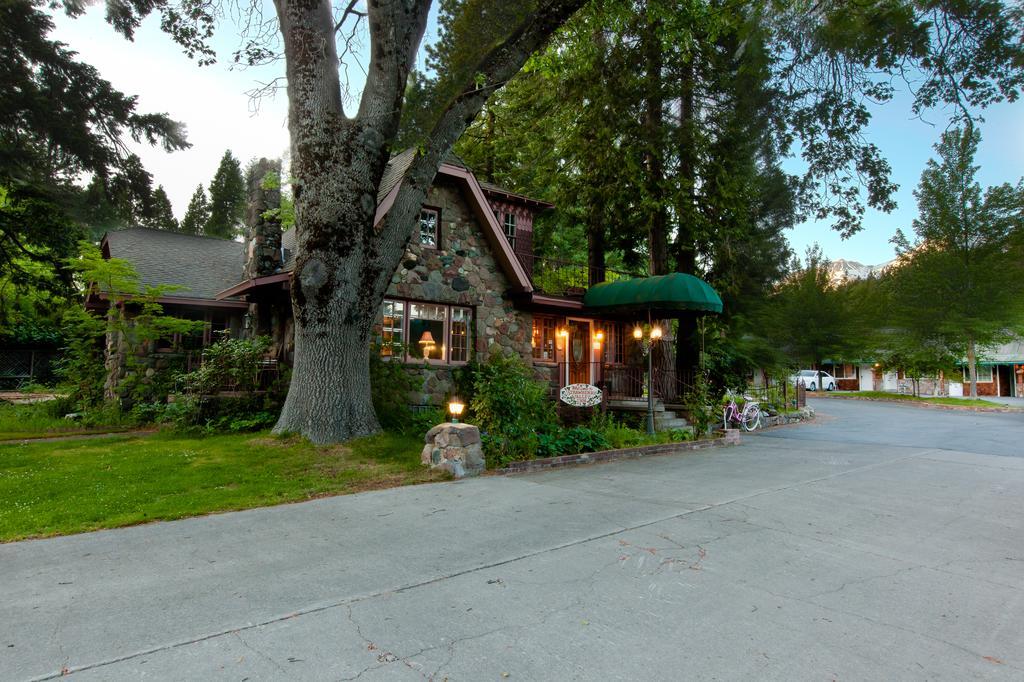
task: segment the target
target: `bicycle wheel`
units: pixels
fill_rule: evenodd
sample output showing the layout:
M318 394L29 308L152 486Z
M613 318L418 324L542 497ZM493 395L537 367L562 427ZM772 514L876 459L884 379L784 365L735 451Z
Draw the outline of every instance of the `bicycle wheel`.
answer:
M759 406L755 403L749 403L745 406L741 418L742 427L747 431L753 431L760 427L761 415Z

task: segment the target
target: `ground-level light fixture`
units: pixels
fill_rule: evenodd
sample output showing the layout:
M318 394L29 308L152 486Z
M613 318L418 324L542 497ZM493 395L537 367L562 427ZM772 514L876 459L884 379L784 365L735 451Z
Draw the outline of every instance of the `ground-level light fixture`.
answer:
M448 409L451 416L451 423L459 423L459 419L465 408L465 404L457 397L451 399L448 405Z

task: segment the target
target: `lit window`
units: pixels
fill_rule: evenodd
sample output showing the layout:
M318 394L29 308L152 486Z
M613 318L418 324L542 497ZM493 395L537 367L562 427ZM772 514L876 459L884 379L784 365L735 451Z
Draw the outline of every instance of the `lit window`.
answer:
M555 342L556 320L550 317L534 316L533 320L532 337L531 341L533 358L538 360L552 362L556 362L555 347Z
M438 211L431 209L421 209L420 222L419 239L421 245L434 248L438 247L438 226L439 220Z
M469 337L469 324L471 317L471 311L466 308L451 308L451 314L449 346L450 350L449 362L464 362L468 361Z
M401 357L403 351L404 315L404 302L385 300L383 304L383 321L382 332L381 355L387 357Z
M504 216L504 232L509 242L514 248L516 236L516 215L511 213L506 213Z
M432 360L436 361L443 360L445 356L445 323L447 307L442 305L411 303L409 307L409 336L408 353L410 358Z

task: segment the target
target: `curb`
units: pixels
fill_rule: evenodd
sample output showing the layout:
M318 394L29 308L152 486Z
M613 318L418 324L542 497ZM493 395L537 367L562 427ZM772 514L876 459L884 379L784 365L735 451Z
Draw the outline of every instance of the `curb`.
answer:
M727 447L740 444L739 432L737 430L734 436L729 435L719 438L686 442L659 444L639 447L579 454L514 462L505 467L488 473L500 475L520 474L578 465L633 459L650 456L666 455L721 447Z
M829 396L821 396L821 399L878 402L904 405L921 408L954 411L1001 413L1024 413L1024 408L1004 407L993 406L989 407L958 405L948 405L932 403L918 400L906 400L855 396L831 395Z

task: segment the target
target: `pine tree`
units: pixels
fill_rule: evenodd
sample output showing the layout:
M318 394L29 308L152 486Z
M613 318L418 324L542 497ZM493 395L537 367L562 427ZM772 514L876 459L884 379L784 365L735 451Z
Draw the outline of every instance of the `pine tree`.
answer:
M233 238L237 233L244 216L245 200L245 183L239 162L228 149L223 156L217 171L209 187L209 218L204 231L207 236Z
M178 222L174 216L171 203L162 185L160 185L153 192L149 208L149 215L141 221L143 226L155 229L173 231L177 231L179 228Z
M206 193L202 184L200 184L191 198L185 214L180 225L180 231L185 234L198 235L204 234L204 230L210 219L210 206L207 199Z

